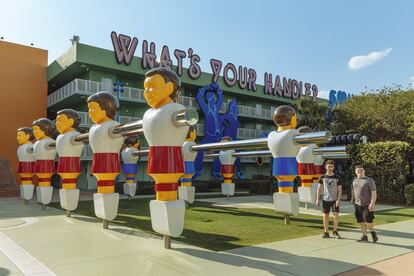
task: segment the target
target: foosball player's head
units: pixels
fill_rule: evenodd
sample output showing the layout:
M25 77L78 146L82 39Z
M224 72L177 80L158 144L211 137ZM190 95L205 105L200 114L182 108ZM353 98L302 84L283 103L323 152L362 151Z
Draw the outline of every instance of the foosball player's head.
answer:
M277 107L275 111L274 110L273 119L274 123L280 128L287 129L295 129L297 125L297 117L295 109L292 107L287 105L284 105Z
M88 105L88 114L93 123L98 124L105 122L109 120L114 120L119 110L119 103L115 96L110 93L106 92L99 92L90 96L87 101Z
M57 112L56 123L56 127L60 134L61 132L62 134L75 129L80 125L81 119L79 115L75 110L71 109L64 109Z
M176 73L171 70L167 68L162 67L158 67L150 70L145 74L144 89L144 97L150 107L154 108L158 108L164 105L172 102L176 102L181 86L181 82L179 78Z
M225 136L221 138L221 142L228 142L232 141L232 138L228 136Z
M309 133L313 132L312 128L311 128L308 126L302 126L298 128L299 133L303 134L308 133Z
M127 147L132 147L138 149L140 148L140 145L139 140L137 136L132 136L125 138L124 143L124 145Z
M34 138L35 136L36 140L41 140L41 139L54 136L56 133L56 128L54 123L50 119L44 118L42 118L37 120L32 123Z
M23 144L27 144L25 143L32 142L32 144L35 140L34 134L33 133L33 129L29 127L22 127L24 128L19 128L17 131L17 142L22 145Z

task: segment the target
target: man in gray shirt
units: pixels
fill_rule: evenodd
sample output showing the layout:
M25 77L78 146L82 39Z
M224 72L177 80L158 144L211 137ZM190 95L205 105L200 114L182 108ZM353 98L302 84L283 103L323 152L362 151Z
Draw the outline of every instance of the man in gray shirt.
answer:
M333 236L338 239L341 238L337 230L338 225L339 221L339 204L341 199L342 193L342 180L338 175L334 173L334 160L326 160L325 165L326 173L320 177L317 193L316 203L319 207L320 203L320 197L322 197L322 212L324 213L323 220L324 232L322 238L329 238L329 215L331 209L334 217L333 228Z
M366 176L364 168L361 166L356 166L355 171L357 177L353 180L352 187L352 196L350 201L354 203L355 211L355 216L357 221L360 225L362 233L362 237L357 241L362 242L368 242L367 229L370 230L372 238L374 243L378 241L378 237L374 229L374 214L375 204L377 196L376 187L375 183L373 179Z

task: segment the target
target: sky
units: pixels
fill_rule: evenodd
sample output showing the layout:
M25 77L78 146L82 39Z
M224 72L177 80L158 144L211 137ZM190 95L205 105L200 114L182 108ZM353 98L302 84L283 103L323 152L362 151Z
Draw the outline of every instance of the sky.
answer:
M191 47L201 58L200 65L203 71L211 73L210 58L220 59L224 64L229 62L255 69L258 76L257 83L263 84L264 72L317 84L322 97L327 97L330 90L340 90L356 95L364 91L395 85L411 86L414 81L414 51L413 20L414 2L398 0L392 1L353 0L343 1L324 0L302 1L287 0L283 1L273 0L254 1L244 0L235 1L231 0L181 0L91 1L14 0L10 1L0 0L0 35L6 41L48 49L50 63L66 51L71 46L70 37L78 34L82 43L113 50L110 35L112 30L139 39L136 55L141 56L141 44L144 39L155 43L158 56L163 45L168 45L171 52L175 49L187 50ZM189 66L187 58L184 62L185 67Z

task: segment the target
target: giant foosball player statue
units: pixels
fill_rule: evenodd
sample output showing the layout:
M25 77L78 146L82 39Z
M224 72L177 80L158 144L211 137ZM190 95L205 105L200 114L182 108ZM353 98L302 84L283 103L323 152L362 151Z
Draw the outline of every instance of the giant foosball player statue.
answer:
M54 123L50 120L46 118L42 118L37 120L32 123L33 131L34 135L37 140L34 145L35 165L35 173L38 179L37 195L37 199L42 205L42 209L45 209L47 204L51 202L53 192L53 188L51 185L51 178L55 171L55 167L56 149L53 147L49 147L49 144L55 141L51 137L56 133L56 129Z
M83 142L79 142L75 141L75 137L81 134L76 129L80 123L81 119L78 113L72 109L64 109L57 112L56 127L60 134L56 140L56 149L59 157L58 162L57 173L62 177L62 189L59 190L60 202L62 209L66 210L66 215L70 216L71 212L77 208L79 199L79 190L76 186L77 178L81 173L80 158L82 154L84 146Z
M298 174L298 165L296 157L300 149L300 145L295 144L294 137L300 133L295 129L297 124L297 118L295 109L290 106L283 105L276 108L273 115L273 120L278 127L277 131L272 131L268 137L268 147L272 154L273 158L273 165L272 174L278 179L278 192L273 195L274 202L276 211L285 214L285 223L289 223L289 215L298 215L299 211L299 197L297 193L294 193L294 179Z
M192 178L195 173L195 166L194 162L197 156L197 152L191 150L192 146L196 145L195 141L196 137L196 131L191 126L185 142L182 147L182 151L184 162L184 174L181 178L181 185L178 189L179 198L190 204L194 202L195 192L195 187L192 186Z
M304 202L307 209L307 203L316 203L316 190L313 186L313 179L315 175L314 160L315 159L314 150L316 146L315 144L307 144L305 145L301 145L300 149L296 157L298 164L298 173L301 179L301 187L298 187L298 191L299 197L300 202ZM303 126L298 128L299 134L309 133L313 132L311 128L307 126Z
M137 136L133 136L125 138L124 143L126 147L122 150L121 155L122 160L123 164L122 168L126 178L126 182L123 186L124 194L128 195L129 199L134 196L135 196L137 188L137 183L136 178L139 156L135 154L140 146Z
M236 159L233 155L236 151L231 149L232 150L223 150L219 152L219 159L221 163L221 173L223 176L224 181L221 185L222 194L228 197L229 199L229 196L233 196L235 192L235 185L232 180L233 176L234 176L235 170L234 164ZM221 142L227 142L232 140L230 136L226 136L221 139Z
M165 248L170 248L170 237L177 237L182 233L184 224L185 206L184 200L177 200L178 180L184 173L184 162L182 152L182 146L189 130L189 126L178 126L174 123L177 113L185 109L184 106L175 102L180 90L181 82L177 75L172 71L166 68L159 67L149 71L145 74L144 89L145 87L144 96L151 109L147 110L143 117L143 129L145 137L149 145L148 168L148 173L155 181L156 200L150 201L150 210L152 227L155 231L164 235Z
M115 192L115 181L116 177L120 172L120 164L119 153L124 141L123 136L115 134L111 131L121 123L114 120L119 108L119 104L116 98L111 94L107 92L99 92L92 95L88 99L88 115L94 124L89 131L89 143L93 152L91 172L97 179L97 193L94 194L94 203L95 215L103 220L103 228L108 229L108 222L112 220L116 217L119 203L119 194Z
M21 198L24 199L25 204L28 204L28 201L32 199L34 190L33 179L35 164L35 158L33 150L33 143L35 139L32 128L24 127L17 130L17 140L20 145L17 150L18 164L18 173L21 177L21 181L20 190Z

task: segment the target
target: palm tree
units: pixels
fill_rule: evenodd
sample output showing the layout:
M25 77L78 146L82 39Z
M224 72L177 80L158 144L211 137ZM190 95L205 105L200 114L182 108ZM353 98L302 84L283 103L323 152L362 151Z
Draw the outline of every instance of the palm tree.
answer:
M303 126L305 125L310 127L315 130L328 130L330 127L330 112L329 107L327 103L315 101L310 98L301 98L296 101L295 105L298 112L299 118L298 126Z

